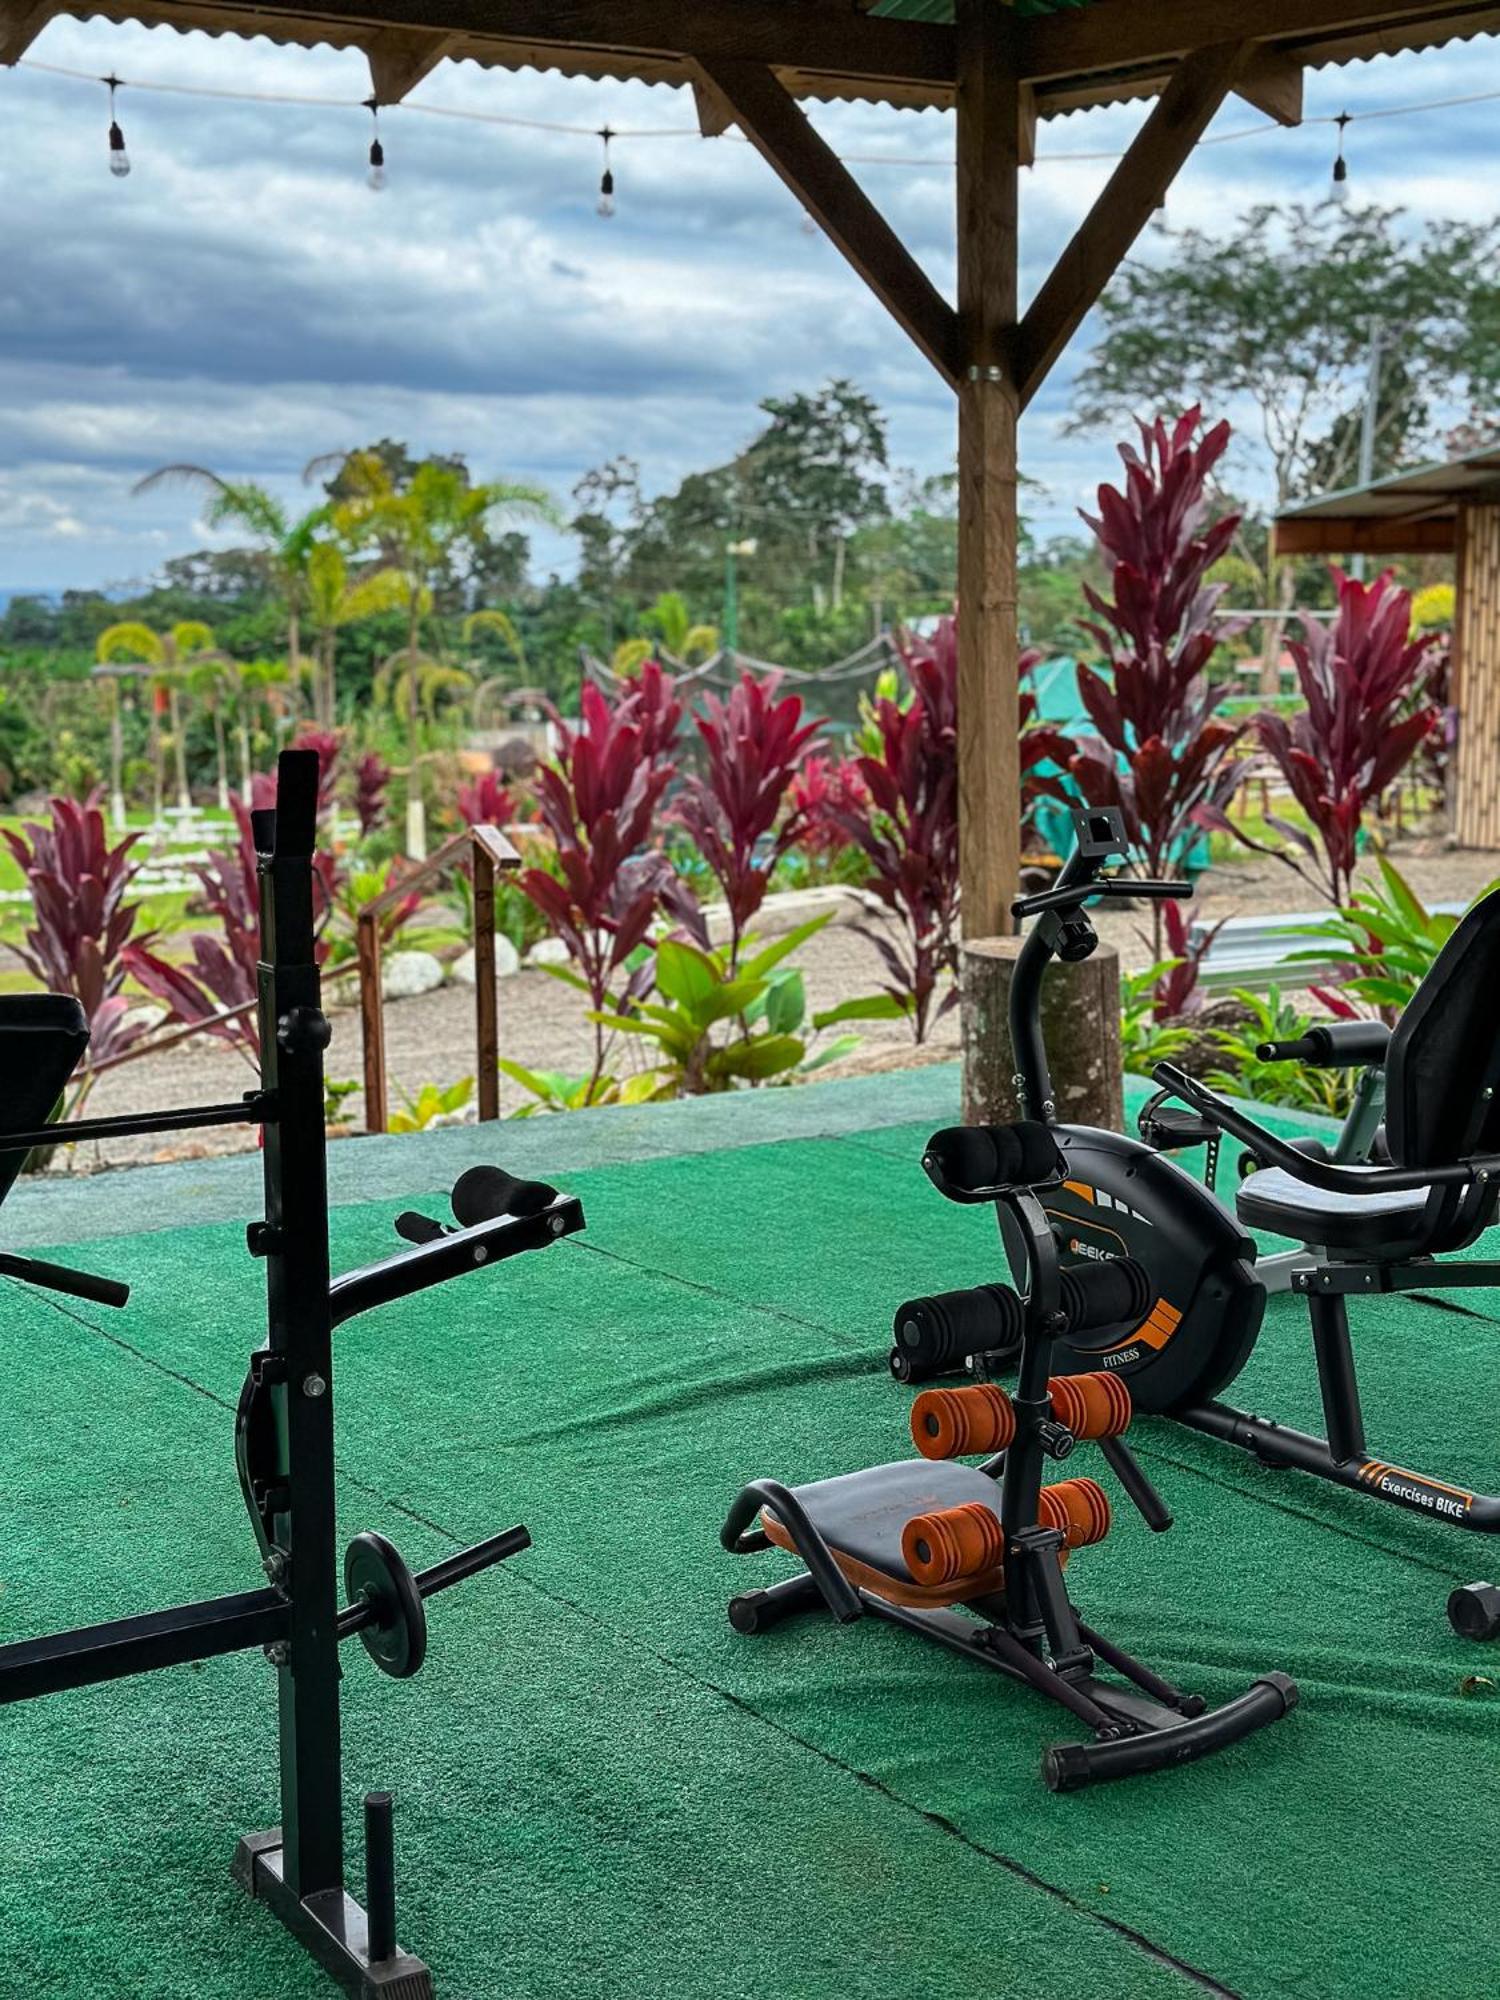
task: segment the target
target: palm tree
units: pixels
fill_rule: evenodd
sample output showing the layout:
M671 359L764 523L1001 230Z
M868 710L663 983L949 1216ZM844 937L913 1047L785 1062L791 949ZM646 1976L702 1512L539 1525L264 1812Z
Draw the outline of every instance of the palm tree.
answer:
M643 622L654 629L657 638L638 637L624 641L615 648L611 661L612 670L619 676L631 676L656 652L657 644L678 663L687 664L707 659L720 649L719 629L713 624L692 622L685 598L677 590L660 593L643 615Z
M251 481L230 481L206 467L185 463L164 465L138 481L132 492L139 495L165 483L187 483L207 489L209 496L204 518L209 527L241 527L253 537L268 585L287 607L288 651L292 682L295 687L302 675L301 620L307 605L308 568L314 546L332 511L327 501L298 517L265 488Z
M314 713L319 726L328 730L336 724L336 650L338 629L356 620L403 608L406 597L405 581L399 571L383 568L363 577L351 577L345 553L334 541L318 541L310 551L306 575L307 609L315 634Z
M191 812L181 700L182 689L209 661L221 668L228 664L226 656L214 650L212 629L198 621L182 621L160 635L142 623L128 621L107 628L96 641L97 674L115 684L122 673L145 680L151 697L150 751L153 779L153 819L159 823L163 814L164 766L161 719L164 710L168 717L178 808L185 813ZM118 826L124 823L124 805L121 778L122 750L117 686L112 693L111 740L111 807Z
M253 778L252 729L258 721L262 700L269 700L274 712L278 697L270 691L286 687L290 681L290 670L286 662L263 659L249 662L229 661L229 671L234 694L235 724L240 780L239 793L247 802L251 795Z
M468 672L420 653L414 657L404 648L387 657L375 675L372 690L377 706L390 704L397 712L409 714L413 705L430 726L436 723L438 706L446 697L451 705L469 696L474 688L474 677Z
M720 635L717 627L707 623L692 623L685 597L674 590L661 593L645 613L645 622L654 627L664 647L676 660L686 663L707 658L719 650Z
M555 521L558 513L545 491L537 487L506 482L470 483L462 468L432 460L422 462L404 486L398 486L377 453L366 451L348 455L340 479L348 496L332 509L334 529L354 548L368 550L381 567L401 576L408 639L400 657L413 669L426 659L421 643L421 626L443 581L452 576L455 560L467 542L471 546L493 518L500 514ZM426 822L421 773L421 671L402 674L397 695L403 694L408 738L406 850L412 859L426 856Z
M211 716L215 740L217 805L221 813L227 815L231 810L223 700L225 689L233 684L232 665L222 654L195 655L187 674L187 688Z

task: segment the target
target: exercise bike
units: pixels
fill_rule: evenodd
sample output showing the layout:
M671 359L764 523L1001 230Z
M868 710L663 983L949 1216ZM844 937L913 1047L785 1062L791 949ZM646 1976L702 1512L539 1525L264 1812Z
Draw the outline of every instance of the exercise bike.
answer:
M1500 1283L1500 1263L1435 1264L1434 1257L1468 1247L1495 1218L1500 1171L1500 1038L1494 1026L1493 995L1500 978L1500 891L1479 902L1451 936L1394 1030L1378 1022L1326 1023L1295 1042L1264 1045L1261 1056L1380 1071L1383 1091L1364 1094L1362 1115L1384 1098L1384 1127L1363 1134L1367 1158L1353 1161L1315 1140L1284 1141L1173 1064L1158 1064L1154 1079L1187 1110L1166 1119L1179 1135L1228 1133L1246 1147L1252 1169L1238 1184L1235 1215L1152 1145L1098 1129L1057 1124L1039 1015L1041 980L1050 961L1086 959L1098 942L1085 905L1109 897L1178 897L1189 885L1104 876L1105 865L1129 852L1118 813L1092 808L1075 814L1079 840L1053 889L1014 904L1017 917L1037 917L1017 962L1010 1001L1018 1091L1028 1115L1050 1125L1067 1165L1044 1206L1064 1267L1131 1258L1149 1273L1150 1302L1138 1324L1120 1333L1069 1328L1058 1367L1111 1372L1128 1383L1135 1405L1250 1451L1266 1464L1299 1469L1375 1498L1482 1534L1500 1531L1500 1499L1370 1456L1366 1446L1346 1306L1349 1295ZM1292 1289L1308 1299L1327 1437L1319 1438L1238 1409L1220 1399L1250 1358L1267 1296L1244 1224L1311 1245L1291 1274ZM962 1367L971 1356L993 1371L1016 1352L992 1286L910 1302L898 1312L891 1365L900 1380L921 1380ZM1447 1605L1453 1628L1471 1638L1500 1637L1500 1588L1484 1582L1454 1590ZM1029 1247L997 1204L1007 1260L1019 1286L1029 1283Z
M1069 1336L1109 1340L1139 1319L1150 1292L1146 1272L1130 1258L1073 1273L1062 1268L1045 1204L1068 1171L1054 1131L1042 1123L940 1132L929 1141L922 1165L939 1191L956 1203L995 1203L1026 1247L1030 1286L1025 1298L996 1286L992 1302L1020 1358L1014 1393L989 1383L924 1391L912 1406L912 1437L922 1457L790 1488L774 1480L756 1480L742 1490L723 1525L721 1545L739 1555L777 1546L802 1558L803 1572L733 1599L728 1612L734 1629L752 1635L820 1602L841 1624L873 1614L1044 1694L1091 1730L1091 1741L1055 1743L1043 1752L1043 1781L1055 1791L1174 1767L1226 1747L1288 1713L1298 1700L1295 1684L1280 1672L1263 1674L1241 1695L1216 1709L1165 1680L1081 1619L1063 1571L1071 1553L1103 1541L1111 1525L1111 1504L1099 1483L1085 1476L1043 1485L1044 1462L1068 1458L1081 1441L1094 1440L1129 1498L1154 1531L1170 1527L1171 1515L1123 1440L1133 1409L1124 1381L1102 1371L1051 1376L1055 1344ZM953 1462L978 1452L992 1454L978 1468Z

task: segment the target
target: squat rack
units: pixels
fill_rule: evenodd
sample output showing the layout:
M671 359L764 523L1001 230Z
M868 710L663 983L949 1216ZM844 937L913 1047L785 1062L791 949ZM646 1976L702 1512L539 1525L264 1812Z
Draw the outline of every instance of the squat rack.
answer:
M264 1219L248 1225L247 1249L267 1263L268 1340L252 1358L236 1418L235 1459L267 1581L264 1587L0 1646L0 1704L260 1646L276 1669L281 1826L240 1839L232 1873L359 2000L425 2000L434 1992L428 1967L396 1945L390 1793L366 1795L366 1908L345 1887L338 1644L357 1633L379 1666L399 1678L417 1672L426 1650L424 1600L530 1545L528 1530L514 1526L413 1576L383 1535L357 1535L345 1555L342 1581L352 1601L341 1609L336 1525L332 1332L347 1319L506 1257L544 1247L584 1227L581 1204L540 1183L517 1182L495 1169L472 1169L453 1192L459 1228L403 1216L403 1232L425 1239L378 1263L330 1280L322 1060L331 1032L320 1006L313 891L318 761L309 751L284 751L279 759L277 810L254 814L263 941L257 979L262 1082L240 1102L79 1122L67 1128L70 1140L247 1122L263 1129ZM0 1272L119 1307L129 1292L115 1281L7 1255ZM1 1128L7 1153L58 1141L58 1127L10 1134Z

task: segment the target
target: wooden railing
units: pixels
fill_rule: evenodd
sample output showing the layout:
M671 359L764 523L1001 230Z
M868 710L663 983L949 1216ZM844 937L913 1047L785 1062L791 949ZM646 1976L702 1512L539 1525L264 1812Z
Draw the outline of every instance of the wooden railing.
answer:
M388 1089L382 1002L380 917L413 891L459 861L467 851L472 859L477 1047L476 1070L479 1121L493 1121L499 1117L498 1036L495 961L494 888L496 871L520 868L521 856L502 832L492 826L474 826L454 836L421 865L405 873L359 912L356 929L367 1133L387 1131Z

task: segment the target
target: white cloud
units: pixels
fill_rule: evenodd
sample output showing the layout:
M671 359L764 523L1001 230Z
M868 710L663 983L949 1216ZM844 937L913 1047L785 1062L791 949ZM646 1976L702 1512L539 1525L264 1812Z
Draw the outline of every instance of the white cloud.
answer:
M422 450L465 450L479 470L539 479L563 496L591 463L628 451L656 489L730 452L754 430L758 399L847 374L889 410L896 458L927 473L952 462L952 399L762 162L740 141L629 135L696 123L685 92L444 65L415 95L421 103L587 127L583 135L478 125L397 106L380 116L390 184L378 197L364 186L368 77L358 54L57 19L32 48L35 60L133 79L342 100L322 107L209 100L124 88L118 103L135 171L121 182L106 173L104 91L29 67L0 72L8 184L0 229L0 585L46 587L119 580L204 537L190 491L131 497L133 482L158 463L184 457L297 494L311 455L389 433ZM1402 204L1416 217L1489 217L1500 152L1500 121L1483 105L1350 128L1351 180L1360 197ZM1316 199L1327 189L1334 134L1315 124L1200 149L1171 195L1170 219L1213 231L1254 200ZM1029 286L1107 178L1111 162L1060 157L1122 148L1145 112L1130 106L1054 121L1023 191L1023 288ZM1309 77L1311 117L1500 87L1500 41L1489 40ZM1039 532L1066 531L1114 464L1111 439L1062 435L1077 344L1023 423L1022 448ZM862 163L857 171L942 287L953 279L951 174ZM815 121L839 151L949 161L954 137L946 115L820 106ZM601 153L592 132L606 121L626 134L613 149L619 211L608 223L593 213ZM1210 136L1259 126L1256 115L1235 101ZM567 540L541 535L538 562L567 565Z

